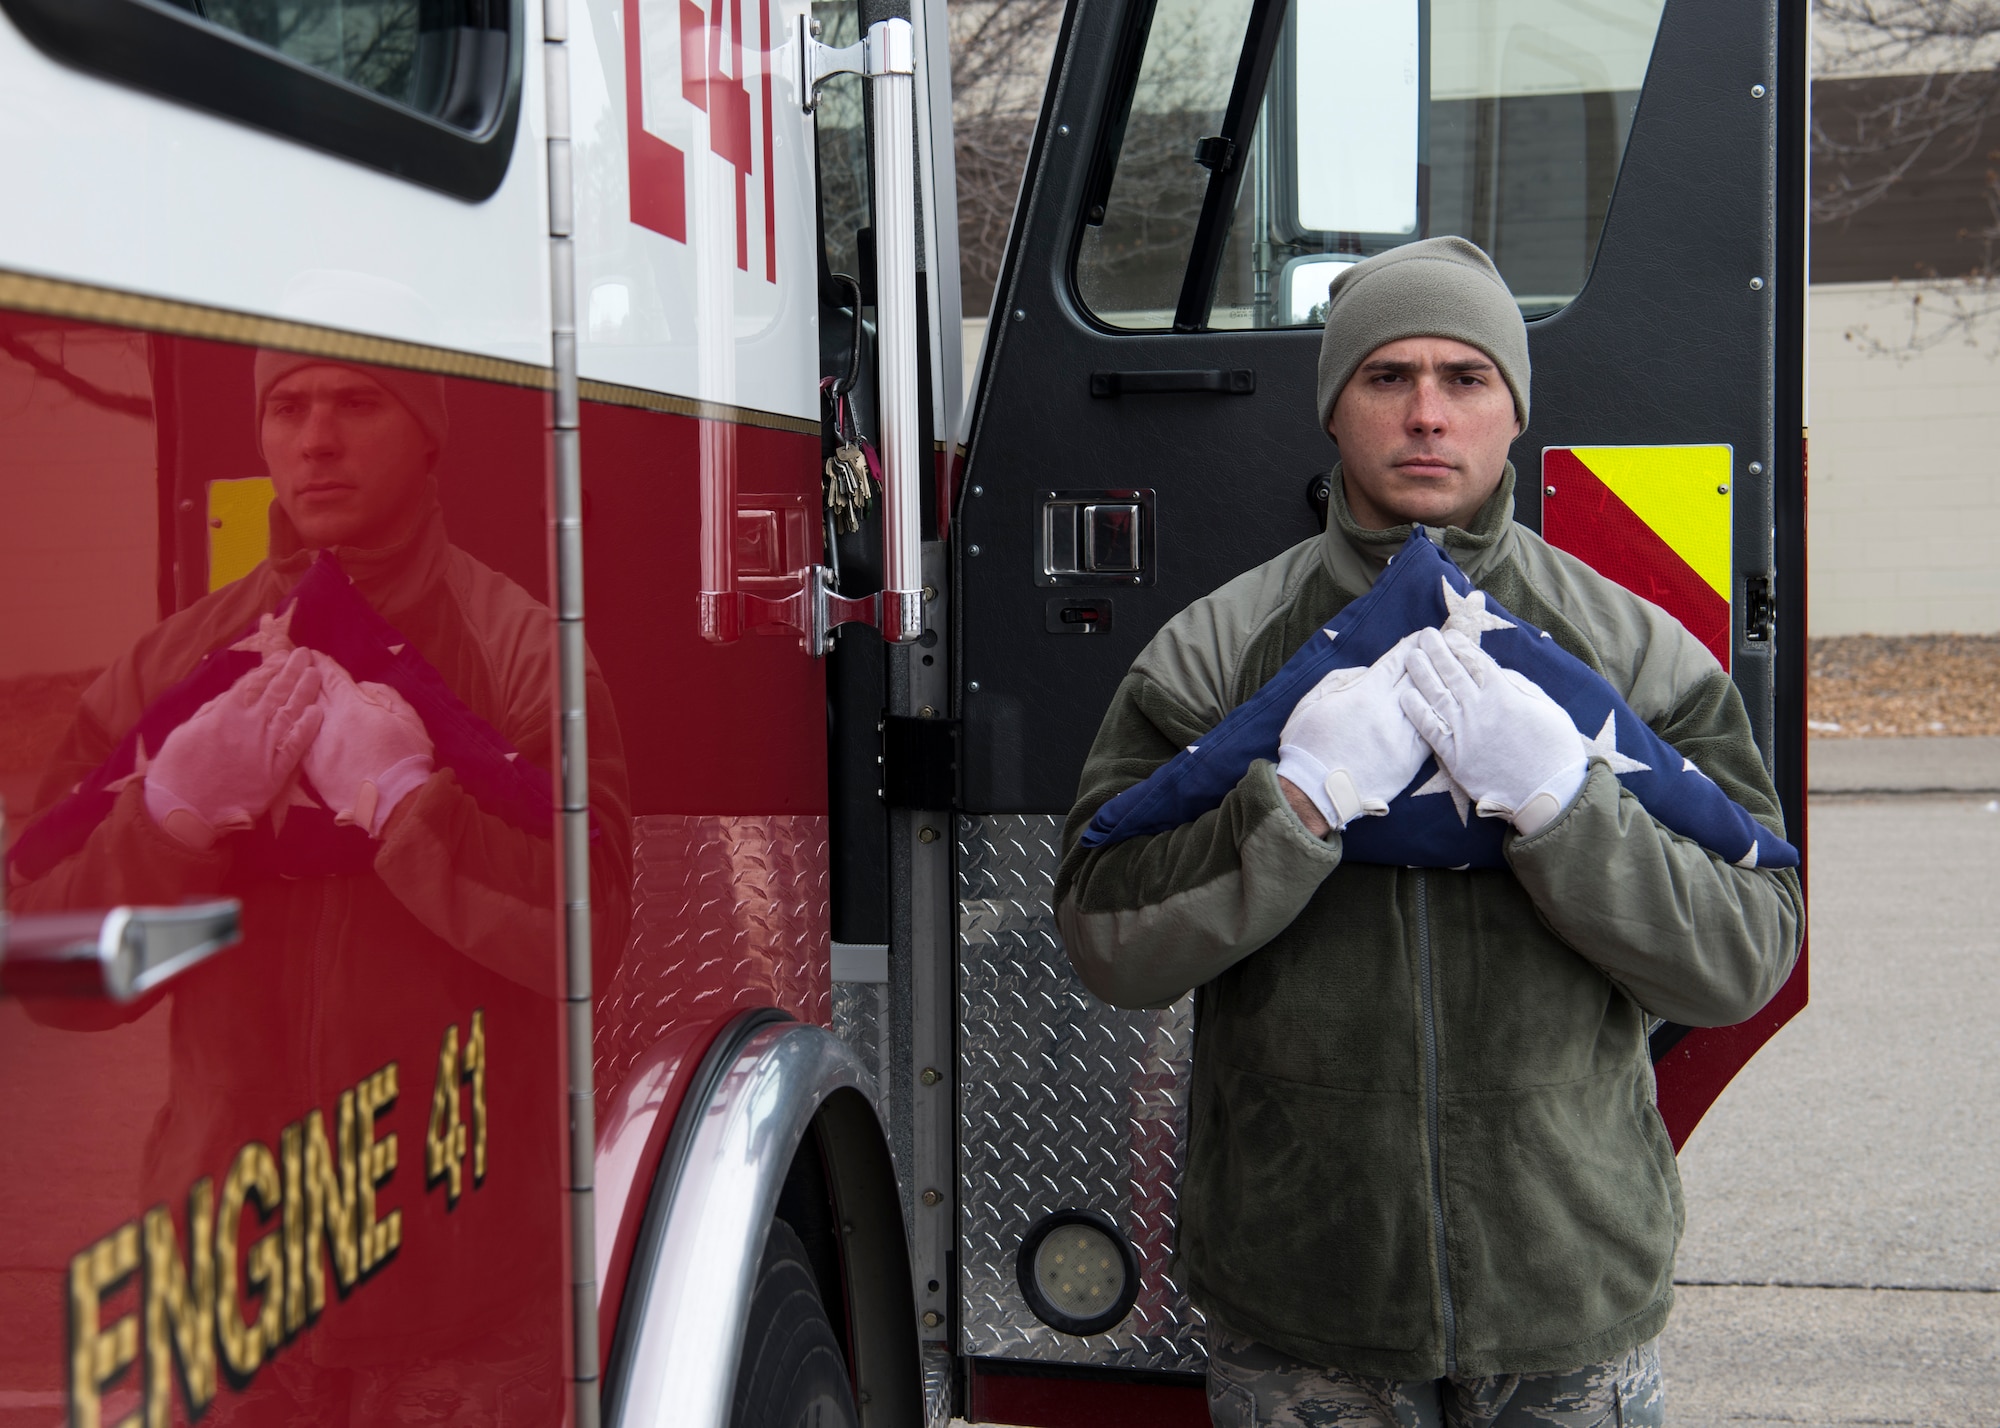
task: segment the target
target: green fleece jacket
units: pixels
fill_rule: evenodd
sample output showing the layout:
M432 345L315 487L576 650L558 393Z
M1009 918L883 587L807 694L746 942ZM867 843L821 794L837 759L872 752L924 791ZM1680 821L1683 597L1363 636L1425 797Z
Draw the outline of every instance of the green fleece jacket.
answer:
M1665 1325L1683 1213L1673 1147L1655 1108L1647 1018L1713 1026L1747 1019L1784 984L1801 939L1802 901L1797 873L1737 868L1657 823L1598 759L1570 807L1534 837L1507 837L1507 870L1424 870L1343 863L1341 834L1313 837L1284 801L1271 763L1258 761L1218 808L1170 832L1085 851L1076 844L1096 809L1203 735L1266 682L1301 643L1367 586L1411 530L1365 531L1352 522L1336 471L1330 529L1192 604L1154 637L1118 689L1085 766L1056 888L1058 922L1079 977L1108 1003L1160 1007L1197 988L1194 1067L1178 1252L1194 1302L1225 1329L1330 1368L1403 1379L1561 1370L1601 1361L1652 1338ZM1472 581L1602 674L1648 724L1775 832L1783 819L1736 688L1714 658L1673 619L1513 522L1513 469L1468 529L1436 536Z

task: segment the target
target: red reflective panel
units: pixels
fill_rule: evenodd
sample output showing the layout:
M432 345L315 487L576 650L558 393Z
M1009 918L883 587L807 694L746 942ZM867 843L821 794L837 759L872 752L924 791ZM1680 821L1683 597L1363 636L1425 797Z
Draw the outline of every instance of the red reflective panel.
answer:
M1182 1383L1037 1375L1034 1365L973 1359L968 1379L969 1418L976 1423L1003 1423L1025 1428L1198 1428L1211 1423L1206 1396L1197 1378Z
M243 940L127 1005L83 995L0 998L0 1421L207 1415L223 1422L556 1420L565 1378L560 902L552 815L556 695L549 585L547 394L423 373L0 313L0 795L6 799L7 904L15 935L54 914L225 898L241 902ZM591 666L591 864L600 985L609 985L625 943L632 861L626 773L614 704Z

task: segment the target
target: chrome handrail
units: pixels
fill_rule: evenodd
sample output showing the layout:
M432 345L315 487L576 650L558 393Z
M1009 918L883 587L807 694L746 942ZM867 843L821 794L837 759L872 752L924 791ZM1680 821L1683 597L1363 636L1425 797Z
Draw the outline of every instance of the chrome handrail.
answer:
M874 83L872 171L876 275L879 433L883 472L883 584L874 613L882 638L895 643L915 642L924 632L924 607L920 519L923 470L916 248L918 223L915 164L915 38L911 22L899 18L876 21L859 44L838 49L824 45L813 35L811 22L802 15L799 30L801 96L806 111L815 108L818 84L836 73L859 73Z

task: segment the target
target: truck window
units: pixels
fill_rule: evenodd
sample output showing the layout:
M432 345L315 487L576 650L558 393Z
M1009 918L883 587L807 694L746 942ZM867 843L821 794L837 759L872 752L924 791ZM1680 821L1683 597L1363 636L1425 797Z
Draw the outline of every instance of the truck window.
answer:
M1142 329L1170 328L1210 175L1197 158L1197 145L1220 128L1251 9L1250 0L1161 0L1152 10L1144 56L1130 94L1109 187L1101 209L1093 196L1079 248L1076 285L1086 307L1111 326Z
M173 0L182 9L270 51L467 132L476 132L490 122L498 87L489 82L503 70L510 26L507 0L459 0L433 5L415 0Z
M1398 245L1441 233L1467 236L1491 253L1530 319L1557 312L1582 290L1601 233L1664 0L1294 0L1285 14L1251 133L1228 145L1218 131L1244 40L1248 5L1181 9L1163 0L1153 18L1104 214L1087 213L1076 269L1077 291L1094 316L1113 328L1145 330L1172 327L1197 218L1211 184L1235 182L1234 205L1203 328L1236 329L1318 325L1336 268ZM1220 14L1238 15L1220 59Z
M860 76L842 73L823 82L814 116L820 225L826 269L830 274L846 274L872 286L872 255L860 253L861 234L871 227L869 140L865 109L865 85ZM835 47L847 47L862 38L859 12L852 0L814 0L811 9L822 42Z
M497 190L509 164L519 107L522 25L516 0L101 0L0 0L0 7L43 52L88 73L143 89L466 199L482 200Z

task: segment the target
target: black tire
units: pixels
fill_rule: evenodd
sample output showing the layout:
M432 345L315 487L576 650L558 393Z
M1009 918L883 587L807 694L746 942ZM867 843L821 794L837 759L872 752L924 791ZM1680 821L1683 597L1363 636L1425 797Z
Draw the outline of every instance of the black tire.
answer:
M773 1219L753 1292L733 1399L732 1428L859 1428L846 1360L827 1315L808 1256L799 1236L784 1219Z

